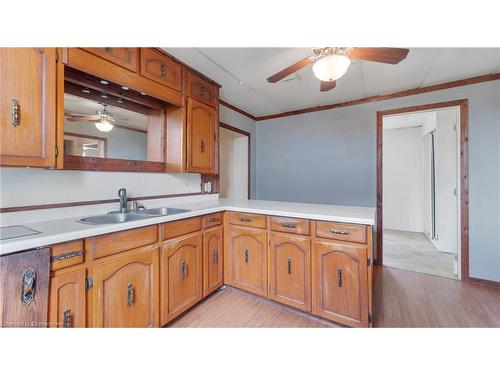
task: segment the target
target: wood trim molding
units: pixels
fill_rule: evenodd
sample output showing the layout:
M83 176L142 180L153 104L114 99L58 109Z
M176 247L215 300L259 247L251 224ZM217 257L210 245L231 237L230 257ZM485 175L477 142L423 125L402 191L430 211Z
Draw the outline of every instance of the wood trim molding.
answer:
M458 100L415 106L382 111L377 111L377 134L376 171L377 175L376 180L377 187L376 204L376 223L377 227L376 258L376 264L382 265L383 259L383 143L382 139L383 131L383 117L389 115L404 113L460 106L460 179L461 183L460 202L461 254L461 277L462 281L470 281L469 272L469 189L468 148L468 99Z
M219 122L219 126L222 128L241 134L248 137L248 199L251 199L251 133L222 122Z
M487 286L496 287L500 287L500 282L491 280L477 278L475 277L469 277L469 281L475 283L476 283Z
M379 95L337 103L327 105L311 107L280 113L261 116L255 116L245 111L238 108L233 105L222 100L220 100L220 104L236 111L255 121L261 121L278 118L292 116L307 113L321 111L374 102L421 94L436 91L449 89L457 87L481 83L500 79L500 73L496 73L494 74L490 74L472 77L470 78L422 87L396 92L384 95Z
M164 162L160 162L137 160L131 160L107 158L89 157L76 156L68 155L64 155L64 170L104 171L127 172L142 172L165 173L166 165Z
M92 205L104 204L111 203L119 203L119 198L115 199L108 199L88 201L80 201L63 203L45 204L27 206L23 206L9 207L0 208L0 213L8 213L24 211L37 210L47 209L62 208L79 206ZM129 197L127 201L140 201L156 199L160 199L180 197L190 196L205 195L199 191L194 193L187 193L169 194L148 196L134 197Z
M219 99L219 104L224 106L237 112L253 120L254 121L258 121L258 117L255 116L233 105L221 99Z

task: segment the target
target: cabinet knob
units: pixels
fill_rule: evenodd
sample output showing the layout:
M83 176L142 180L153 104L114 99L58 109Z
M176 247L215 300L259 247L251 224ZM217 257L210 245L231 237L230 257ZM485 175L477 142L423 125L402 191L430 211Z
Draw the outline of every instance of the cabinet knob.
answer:
M166 66L165 64L161 64L160 69L160 77L163 78L166 74Z
M287 270L288 274L291 274L292 272L292 262L291 257L288 257L287 262Z
M248 249L244 249L244 262L247 263L249 262L249 253Z
M281 225L286 228L290 228L294 229L296 228L296 224L288 222L283 222Z
M240 217L240 221L245 222L252 222L252 219L248 217Z
M15 127L19 126L20 124L20 105L18 101L14 99L12 99L11 104L11 124Z
M352 232L348 231L340 230L333 228L332 229L331 227L330 232L334 234L344 235L348 235Z
M129 283L127 287L127 306L132 306L135 302L135 291L134 287L132 283Z
M63 313L63 328L70 328L74 325L73 324L71 313L71 309L66 309Z

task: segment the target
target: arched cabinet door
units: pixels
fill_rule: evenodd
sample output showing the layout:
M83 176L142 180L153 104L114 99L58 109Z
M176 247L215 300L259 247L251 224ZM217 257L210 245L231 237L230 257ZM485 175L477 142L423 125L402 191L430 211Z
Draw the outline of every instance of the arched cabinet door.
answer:
M118 327L122 328L135 327L155 327L159 326L158 301L158 277L157 248L147 247L116 259L99 263L93 267L93 318L95 327Z
M221 286L223 282L222 268L223 256L222 251L223 247L222 245L223 239L221 227L205 230L204 237L204 255L203 259L204 269L204 277L203 296L206 296Z
M256 294L267 297L267 235L266 231L231 227L229 230L229 243L227 255L228 279L228 283L233 286Z
M49 322L49 327L56 328L82 328L86 327L86 293L85 284L86 272L84 267L58 276L52 277L50 281Z
M213 173L215 166L215 141L216 113L214 108L188 97L187 102L187 171L201 173Z
M308 312L311 312L310 283L310 241L309 237L294 236L286 234L271 233L270 237L269 258L270 280L270 297L274 300Z
M368 298L367 283L368 271L366 246L340 242L328 241L316 241L313 250L313 314L348 325L365 327L369 326L368 317Z

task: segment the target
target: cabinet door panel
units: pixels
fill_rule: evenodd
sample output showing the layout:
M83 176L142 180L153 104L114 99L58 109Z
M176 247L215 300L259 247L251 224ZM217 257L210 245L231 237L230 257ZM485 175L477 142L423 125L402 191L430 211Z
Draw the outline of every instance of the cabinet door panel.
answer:
M265 231L238 228L230 227L229 240L228 258L229 276L229 283L234 286L262 296L267 296L267 247L266 239L267 235Z
M86 304L85 281L86 274L85 269L79 269L68 273L54 277L50 281L49 327L56 328L70 328L74 327L83 329L86 325Z
M104 262L94 266L94 281L93 300L95 327L153 327L158 326L158 282L157 249L149 248L135 252L126 256L108 262Z
M209 173L213 173L215 163L214 144L216 120L216 116L215 109L198 101L188 98L187 101L187 126L188 149L187 166L188 172Z
M140 71L141 75L178 91L181 91L182 71L181 65L169 57L161 53L151 49L145 48L141 48L141 62Z
M0 48L0 153L0 164L4 166L22 166L47 167L55 165L55 134L56 114L56 48Z
M96 55L132 71L137 73L138 67L139 48L107 47L103 48L83 48L86 50Z
M302 237L272 233L270 239L269 257L270 275L270 297L275 300L306 311L311 311L310 288L310 239L306 237Z
M315 244L313 276L314 280L313 291L314 289L313 313L320 316L352 326L368 326L368 304L367 281L368 273L367 266L366 247L353 244L317 241Z
M222 228L215 228L204 232L204 281L203 296L206 296L218 288L222 285L222 261L223 257L222 252Z

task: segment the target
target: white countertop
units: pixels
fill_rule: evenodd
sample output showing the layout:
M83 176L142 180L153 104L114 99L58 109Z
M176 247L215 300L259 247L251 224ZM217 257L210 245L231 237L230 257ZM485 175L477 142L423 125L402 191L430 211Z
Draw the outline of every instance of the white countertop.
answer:
M0 240L0 255L7 254L47 245L108 233L187 218L226 210L269 215L293 217L318 220L344 222L371 225L375 224L375 209L368 207L357 207L299 203L269 201L220 199L211 201L172 205L172 207L190 209L191 211L184 213L166 216L154 217L142 220L116 224L92 225L84 224L77 221L79 217L20 224L41 233L22 237ZM146 208L156 208L151 205Z

